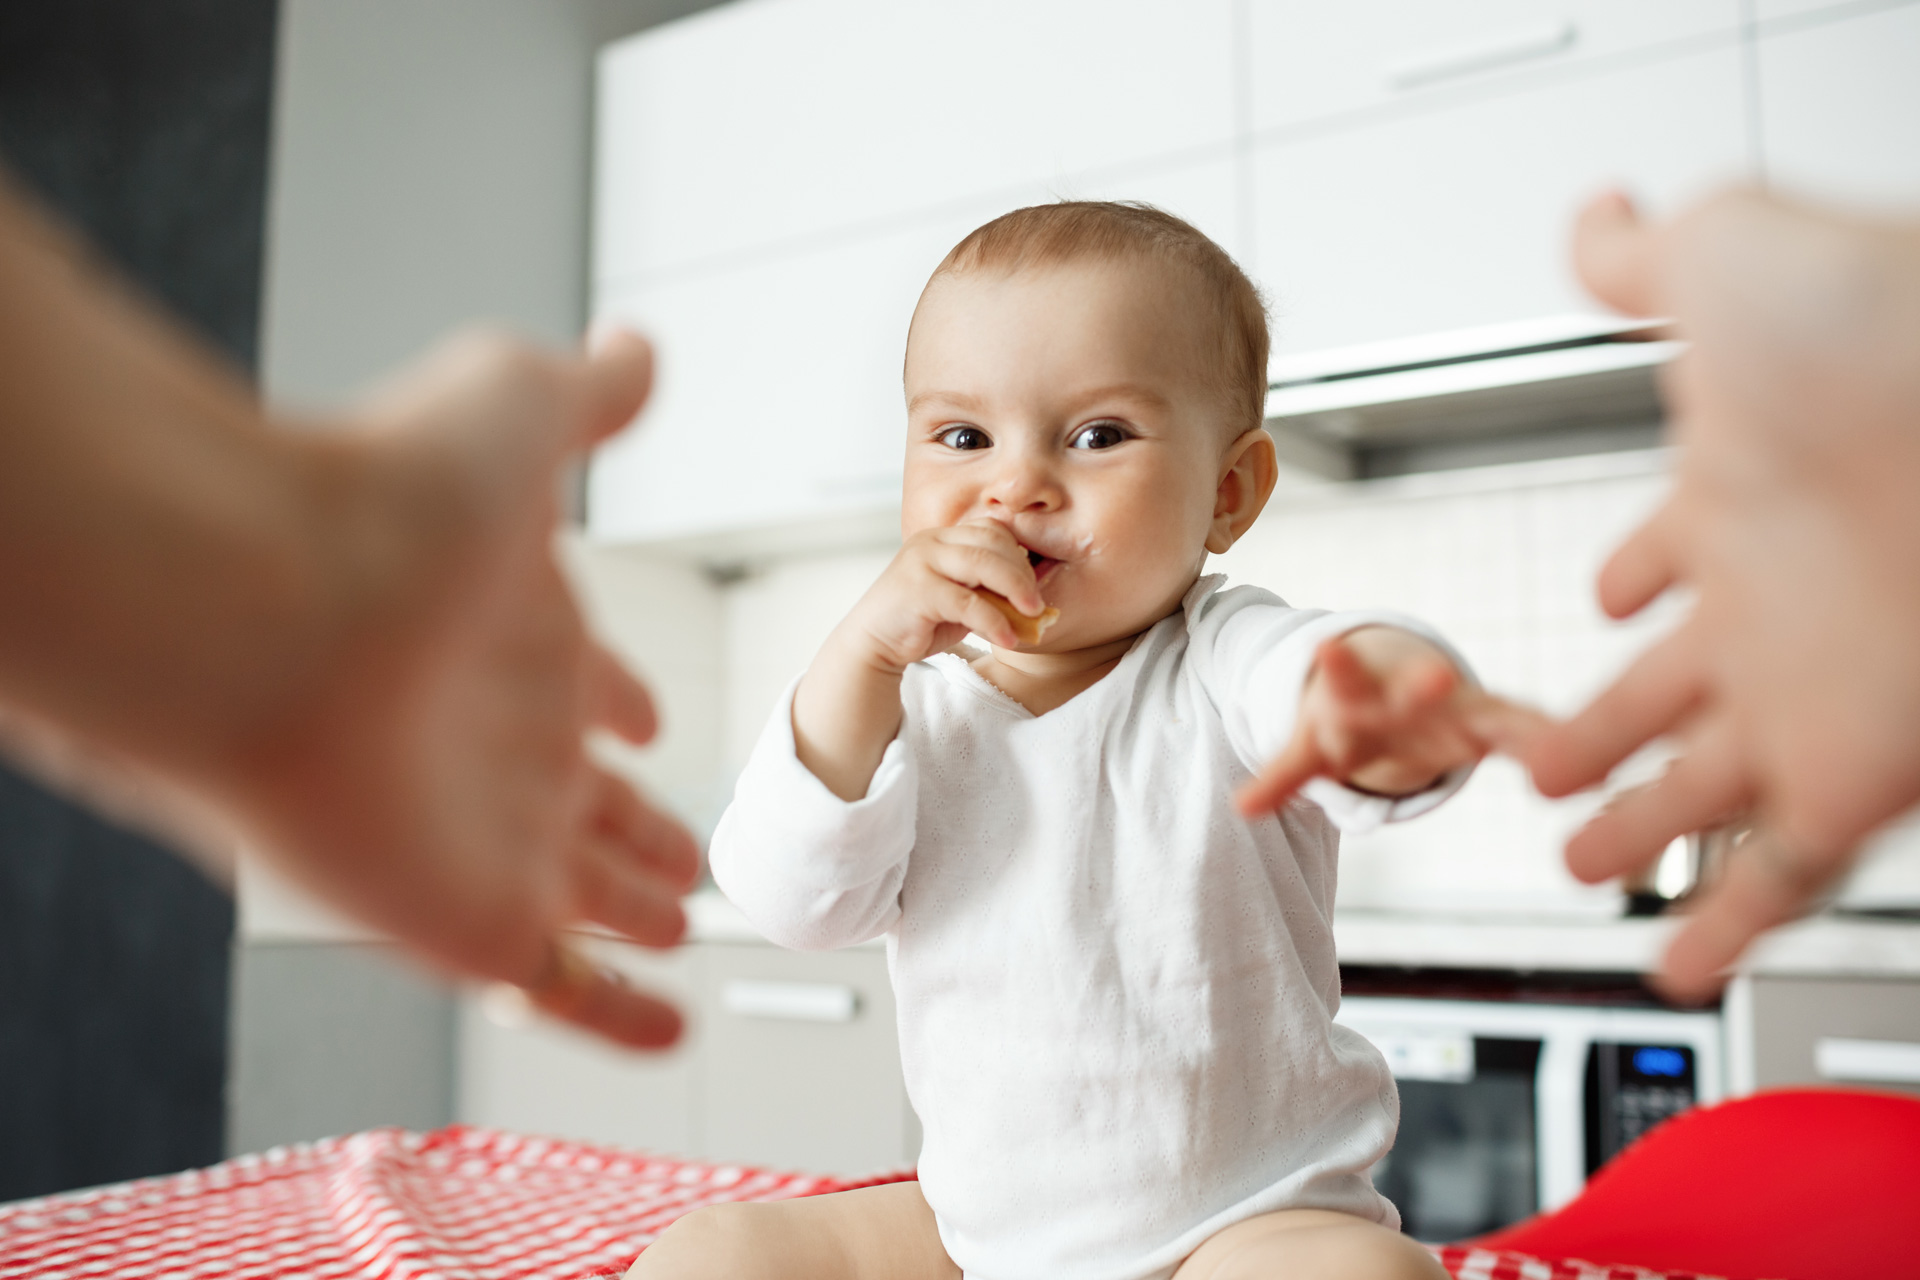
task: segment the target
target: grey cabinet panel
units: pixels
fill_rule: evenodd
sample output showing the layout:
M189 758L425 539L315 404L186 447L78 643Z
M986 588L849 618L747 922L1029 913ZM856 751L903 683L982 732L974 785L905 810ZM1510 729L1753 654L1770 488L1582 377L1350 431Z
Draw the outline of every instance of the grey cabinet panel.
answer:
M1813 1084L1892 1088L1920 1095L1920 1084L1878 1081L1824 1079L1816 1064L1817 1045L1824 1038L1920 1044L1920 983L1888 980L1757 977L1752 979L1753 1085L1758 1088Z
M227 1145L230 1155L384 1125L430 1130L452 1120L454 997L391 947L361 944L309 943L252 943L236 949Z
M711 1159L842 1174L863 1174L908 1164L917 1148L900 1069L894 1004L883 953L867 948L828 953L794 953L767 946L713 944L706 947L703 1000L706 1147ZM851 988L856 1008L847 1021L818 1021L778 1014L780 990L796 983L803 998ZM771 999L742 1001L756 992ZM764 1012L734 1011L755 1004Z
M460 1056L457 1115L462 1121L490 1127L680 1156L699 1157L703 1151L698 1103L701 1018L689 1008L697 994L702 947L688 947L662 953L607 941L591 945L594 958L617 968L635 982L674 1001L691 1014L687 1036L670 1051L639 1052L606 1043L547 1019L520 1014L483 995L464 1000L460 1016Z

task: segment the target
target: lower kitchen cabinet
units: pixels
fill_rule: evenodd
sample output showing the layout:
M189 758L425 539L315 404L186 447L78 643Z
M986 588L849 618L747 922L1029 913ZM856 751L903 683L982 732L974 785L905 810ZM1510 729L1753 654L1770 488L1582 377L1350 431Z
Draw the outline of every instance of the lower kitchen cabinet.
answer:
M828 953L797 953L753 942L699 942L665 953L595 939L593 955L679 1003L690 1019L683 1043L659 1055L628 1053L483 994L466 1000L462 1013L458 1115L468 1123L722 1162L855 1176L912 1164L919 1149L919 1127L907 1102L899 1062L894 1008L883 951L866 947Z
M1731 1091L1736 1094L1763 1089L1809 1085L1894 1090L1920 1095L1920 981L1906 978L1759 975L1738 978L1729 988L1725 1002Z

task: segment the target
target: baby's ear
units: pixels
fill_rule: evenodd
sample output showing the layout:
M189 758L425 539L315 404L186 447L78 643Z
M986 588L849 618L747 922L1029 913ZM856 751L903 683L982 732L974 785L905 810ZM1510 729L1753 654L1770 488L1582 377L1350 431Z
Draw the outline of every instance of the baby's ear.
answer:
M1253 523L1263 509L1277 482L1277 456L1273 440L1263 428L1255 427L1236 438L1225 452L1215 498L1213 518L1205 544L1210 553L1221 554L1230 549Z

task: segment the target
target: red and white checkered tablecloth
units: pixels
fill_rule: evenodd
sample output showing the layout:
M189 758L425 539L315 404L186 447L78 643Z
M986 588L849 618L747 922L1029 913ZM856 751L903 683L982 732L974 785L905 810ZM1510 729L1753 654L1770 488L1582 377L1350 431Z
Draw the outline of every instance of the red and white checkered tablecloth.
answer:
M0 1279L77 1280L88 1277L250 1280L574 1280L617 1275L676 1217L707 1204L792 1198L911 1177L904 1173L858 1181L689 1162L460 1126L423 1134L387 1129L281 1148L184 1174L0 1205ZM1455 1247L1440 1253L1457 1280L1698 1280L1629 1268L1596 1267Z
M1575 1260L1550 1261L1512 1252L1481 1249L1468 1245L1451 1245L1435 1249L1443 1265L1456 1280L1721 1280L1717 1277L1690 1272L1664 1272L1629 1266L1596 1264Z

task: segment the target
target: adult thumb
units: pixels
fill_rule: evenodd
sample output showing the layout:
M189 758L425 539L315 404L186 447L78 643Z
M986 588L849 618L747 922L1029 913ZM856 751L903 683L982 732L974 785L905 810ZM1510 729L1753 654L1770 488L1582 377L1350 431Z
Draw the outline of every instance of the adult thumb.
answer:
M1659 316L1669 312L1656 251L1657 233L1645 224L1627 196L1612 190L1589 201L1576 218L1571 248L1573 264L1582 284L1598 299L1619 312L1635 316Z
M654 351L647 339L619 324L600 324L588 336L588 354L583 366L586 383L587 415L583 445L590 447L625 428L638 416L651 392L654 370Z

